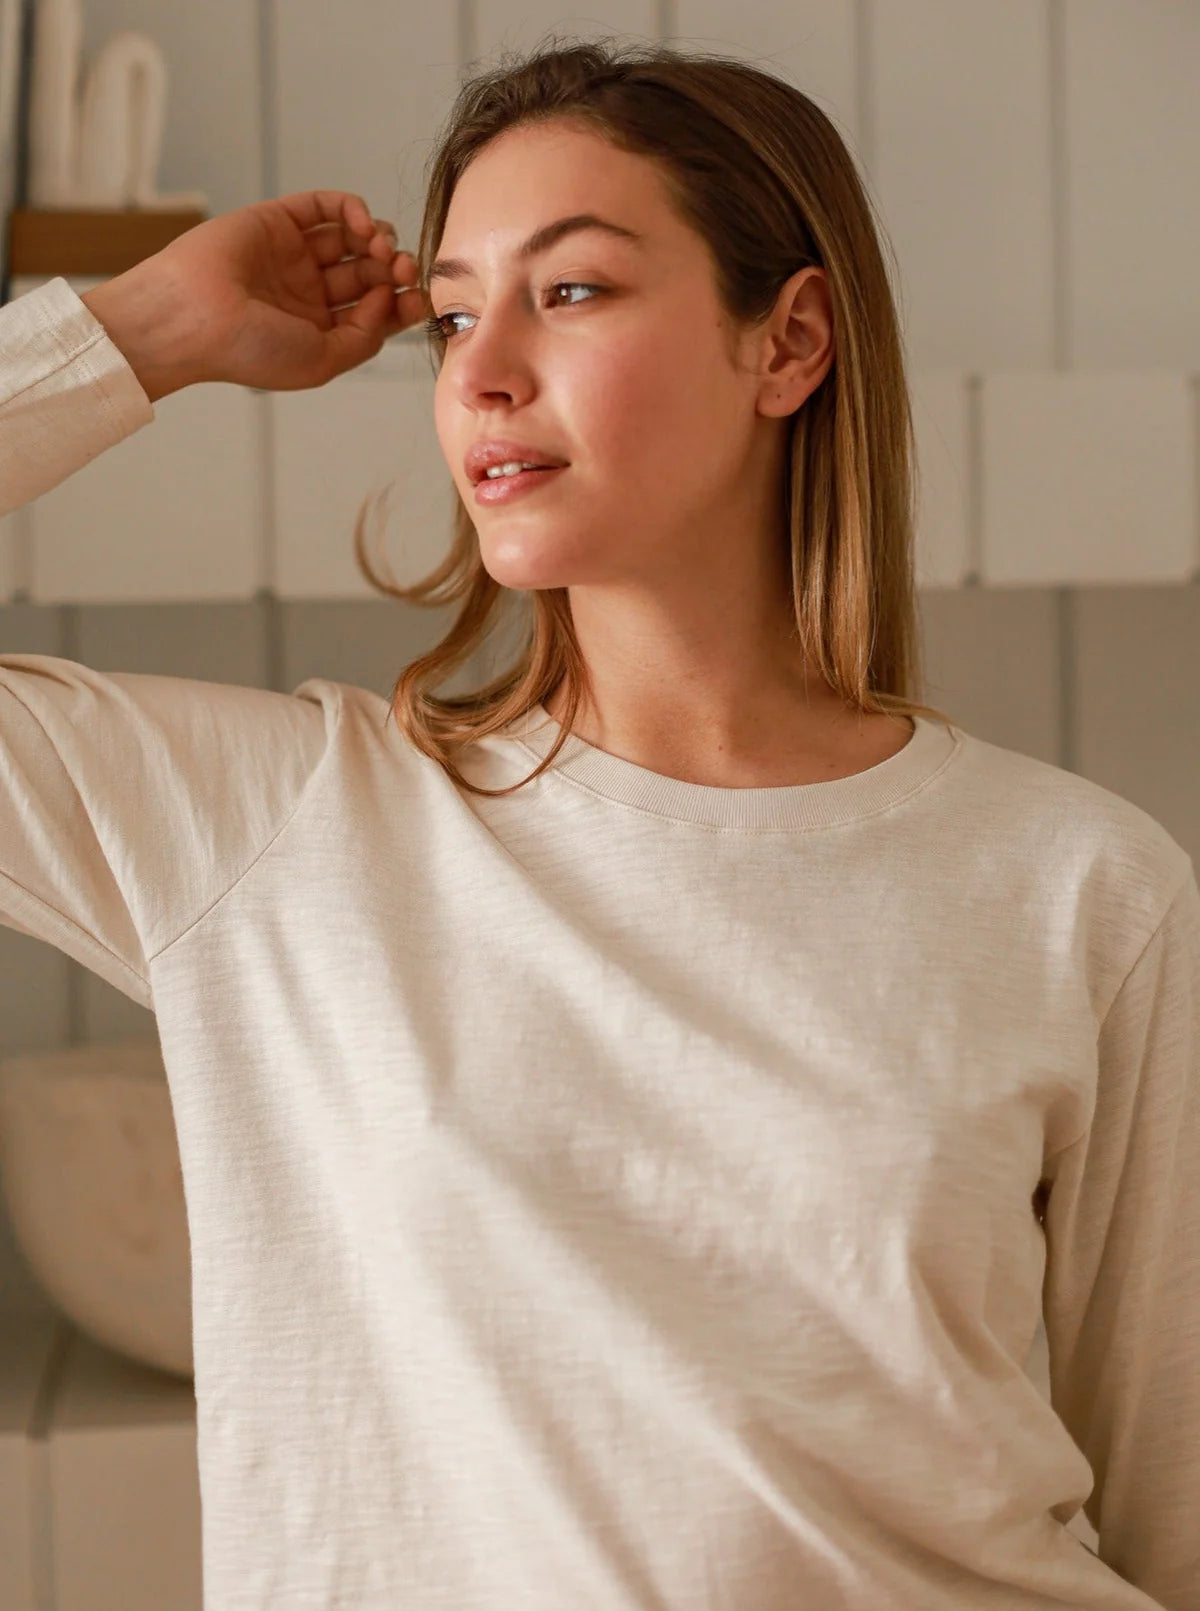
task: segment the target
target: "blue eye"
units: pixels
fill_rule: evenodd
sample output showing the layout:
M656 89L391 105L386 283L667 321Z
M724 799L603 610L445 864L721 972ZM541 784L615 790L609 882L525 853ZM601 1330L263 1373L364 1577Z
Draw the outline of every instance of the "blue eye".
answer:
M426 336L448 340L460 332L452 327L448 330L444 327L455 318L470 316L452 311L439 316L428 317L423 323ZM580 289L601 293L606 288L579 282L557 282L547 288L547 295L562 289ZM572 303L559 304L565 306L576 305Z

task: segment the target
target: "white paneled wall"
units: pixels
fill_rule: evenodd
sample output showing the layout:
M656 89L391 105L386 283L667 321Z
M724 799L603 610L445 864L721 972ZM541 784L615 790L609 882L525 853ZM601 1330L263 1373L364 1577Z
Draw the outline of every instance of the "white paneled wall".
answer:
M553 0L526 0L520 7L502 0L475 0L472 10L474 25L468 67L477 60L498 63L503 52L531 50L545 34L555 33L574 40L589 40L599 35L627 38L631 42L655 36L657 27L657 0L609 0L581 15L556 6Z
M292 598L378 596L357 570L353 544L354 520L364 499L393 481L388 503L371 507L366 538L368 558L403 586L430 572L445 556L457 496L434 430L431 380L415 367L410 378L345 376L322 390L282 395L274 399L273 496L277 519L278 559L274 580L282 595ZM424 351L418 353L421 370L428 367ZM379 525L387 521L381 544Z
M988 374L983 383L983 575L985 582L1042 586L1187 580L1197 564L1194 397L1188 377L1166 371L1153 374L1125 372Z
M262 413L267 399L246 389L221 383L188 387L160 401L153 424L125 439L37 500L31 508L34 535L31 592L34 601L60 603L175 602L191 598L230 599L251 597L261 580Z
M1058 199L1068 223L1066 250L1069 293L1064 306L1064 351L1072 368L1200 370L1200 6L1193 0L1063 0L1066 23L1060 112L1065 128L1065 194Z
M970 389L968 377L959 371L926 370L910 375L910 393L916 449L917 541L915 559L916 582L919 588L953 588L961 586L972 570Z
M972 370L1032 368L1053 363L1054 269L1052 230L1051 116L1048 13L1044 0L907 0L873 5L869 47L870 169L900 266L908 344L919 365Z
M850 0L754 0L674 0L669 42L676 48L738 57L790 81L817 102L834 123L861 165L860 41L857 29L859 8Z
M907 341L923 483L916 570L924 586L959 587L967 578L1009 587L1187 582L1200 566L1197 466L1200 311L1193 268L1199 252L1200 8L1146 0L894 0L890 3L675 0L665 14L673 44L755 61L797 84L831 115L855 155L896 255L896 287ZM222 386L195 387L161 401L154 425L0 525L0 598L19 592L40 604L249 599L264 586L283 599L372 597L352 560L351 521L362 498L397 477L388 520L402 581L435 563L448 540L455 493L433 429L433 374L418 336L391 341L375 361L319 392L267 396ZM348 4L330 29L300 0L219 0L219 51L191 10L132 0L97 0L87 10L93 46L119 26L147 26L165 47L176 85L162 185L209 189L217 209L255 198L260 166L270 194L319 185L358 190L415 245L428 155L464 70L544 37L654 37L659 0L621 0L584 16L480 0L460 11ZM220 139L198 112L199 84L221 100ZM978 395L980 447L972 454L970 396Z
M331 9L320 0L261 0L271 24L267 92L270 109L267 194L282 194L325 186L363 193L376 215L391 218L414 248L419 227L425 165L458 86L462 61L457 7L448 0L431 5L380 0L347 0Z

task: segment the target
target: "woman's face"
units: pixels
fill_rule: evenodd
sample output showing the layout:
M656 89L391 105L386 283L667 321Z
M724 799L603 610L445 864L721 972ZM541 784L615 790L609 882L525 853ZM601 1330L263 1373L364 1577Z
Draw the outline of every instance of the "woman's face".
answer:
M764 429L782 424L756 413L763 376L743 363L735 333L718 306L708 248L675 214L652 160L617 150L596 136L561 123L512 129L482 150L457 182L437 256L467 264L470 272L430 276L431 305L449 339L435 391L436 432L459 493L476 526L485 566L500 584L517 589L594 586L630 592L696 583L754 511L775 505L747 483L763 467ZM567 465L505 503L480 504L463 460L471 445L499 437L526 444ZM558 219L593 214L638 236L624 239L594 228L566 234L535 256L518 257L520 243Z

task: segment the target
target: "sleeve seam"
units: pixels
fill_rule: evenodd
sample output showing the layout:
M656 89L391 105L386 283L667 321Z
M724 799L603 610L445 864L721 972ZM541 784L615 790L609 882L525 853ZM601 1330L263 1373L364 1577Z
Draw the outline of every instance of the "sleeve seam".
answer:
M344 699L339 688L333 731L329 735L322 757L301 788L293 806L276 830L256 852L246 866L220 894L213 898L205 909L187 922L181 930L146 960L151 969L170 949L202 923L226 900L278 840L299 812L333 748L343 720Z
M57 908L2 869L0 869L0 878L15 888L45 911L52 914L71 930L96 947L107 956L111 957L123 971L144 985L148 993L153 994L150 981L96 935L76 922L70 915Z
M1187 869L1177 885L1168 898L1158 921L1130 965L1113 995L1098 1028L1098 1036L1102 1033L1109 1018L1126 985L1152 943L1157 938L1176 903L1194 876L1194 871L1189 857Z
M1194 869L1189 857L1187 870L1167 900L1160 918L1133 960L1113 995L1097 1030L1097 1041L1102 1034L1109 1018L1126 985L1152 943L1161 931L1176 903L1194 875ZM1046 1156L1043 1166L1076 1146L1087 1137L1091 1129L1091 1120L1076 1137Z

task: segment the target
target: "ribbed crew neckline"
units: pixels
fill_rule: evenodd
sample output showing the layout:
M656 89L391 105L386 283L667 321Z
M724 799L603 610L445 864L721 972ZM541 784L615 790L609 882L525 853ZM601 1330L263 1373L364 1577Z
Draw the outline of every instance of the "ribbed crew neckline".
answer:
M915 729L904 748L875 766L843 778L789 786L729 788L695 784L663 775L597 748L574 733L569 735L548 773L599 796L665 818L723 829L800 829L830 827L872 815L893 806L921 788L945 767L960 747L962 735L956 727L917 715L911 718ZM559 736L559 724L540 702L508 728L508 737L538 763L544 759Z

